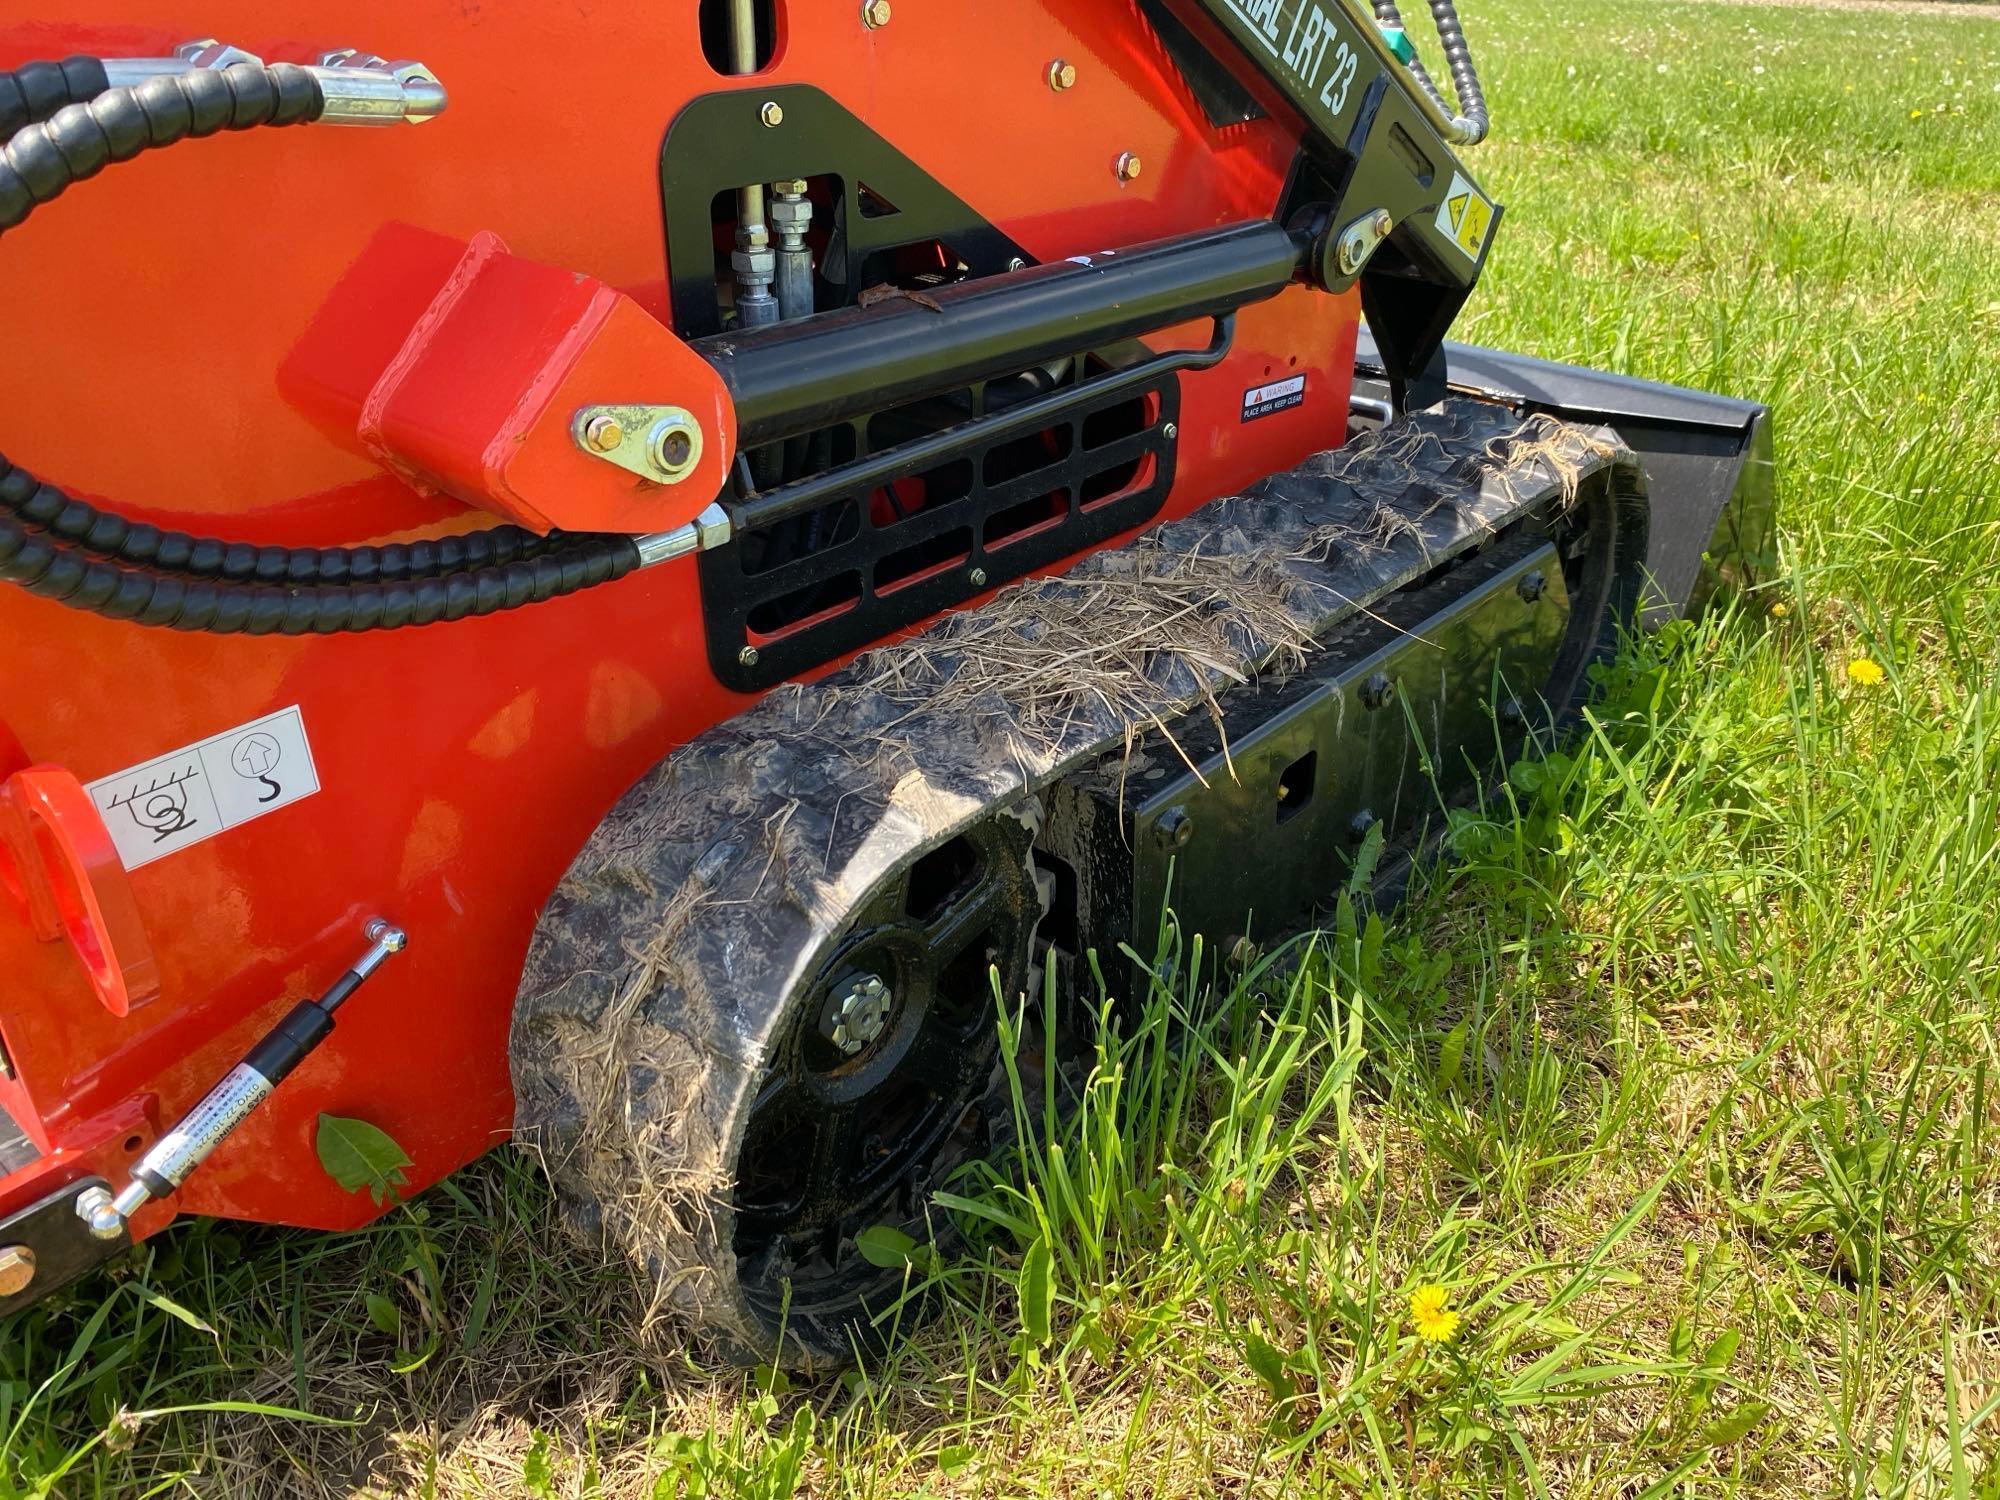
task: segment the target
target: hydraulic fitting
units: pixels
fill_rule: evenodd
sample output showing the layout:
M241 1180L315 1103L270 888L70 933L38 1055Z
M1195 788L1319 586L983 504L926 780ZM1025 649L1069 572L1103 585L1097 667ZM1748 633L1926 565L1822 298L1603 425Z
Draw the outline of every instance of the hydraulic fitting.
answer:
M262 66L263 59L242 49L222 43L214 38L204 38L182 43L171 57L105 58L102 63L108 85L113 88L135 86L157 76L178 74L203 69L219 69L241 64Z
M735 307L740 327L755 327L777 322L780 316L779 303L771 291L776 275L776 255L768 241L768 231L760 224L748 232L739 232L739 243L731 259L736 286Z
M801 179L774 181L768 209L769 221L778 238L776 261L776 292L783 320L808 315L814 310L813 267L807 236L813 220L813 206L807 195L808 183Z
M442 112L448 101L445 90L432 71L417 61L392 61L351 48L323 52L307 70L319 86L324 104L319 123L380 126L402 122L421 123ZM208 37L183 44L168 58L110 58L103 61L106 78L111 87L136 86L154 77L247 64L261 66L263 58Z
M410 60L393 61L347 48L322 54L311 71L322 91L326 106L319 120L324 123L359 125L383 125L401 122L421 123L442 112L448 101L441 83L425 65Z

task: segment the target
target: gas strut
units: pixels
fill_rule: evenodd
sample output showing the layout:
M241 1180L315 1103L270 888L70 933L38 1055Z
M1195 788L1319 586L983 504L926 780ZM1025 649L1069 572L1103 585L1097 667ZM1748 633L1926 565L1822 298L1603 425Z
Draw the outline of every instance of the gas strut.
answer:
M405 947L406 933L382 918L374 918L363 929L370 946L319 999L299 1002L173 1129L166 1133L133 1169L132 1181L114 1198L102 1186L85 1190L76 1200L76 1211L96 1238L110 1240L121 1236L131 1215L151 1199L171 1195L232 1131L334 1030L333 1014L387 959Z

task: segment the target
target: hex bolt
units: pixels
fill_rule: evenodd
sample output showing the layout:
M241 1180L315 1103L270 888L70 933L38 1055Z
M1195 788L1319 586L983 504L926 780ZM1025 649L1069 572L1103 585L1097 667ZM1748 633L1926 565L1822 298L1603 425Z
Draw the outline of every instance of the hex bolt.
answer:
M973 587L982 589L986 587L988 580L988 575L985 569L981 567L974 567L968 571L968 580Z
M1542 571L1533 570L1521 576L1517 584L1517 593L1522 600L1531 604L1537 602L1545 594L1547 581Z
M1077 71L1074 65L1062 59L1056 59L1049 63L1046 76L1049 86L1058 93L1073 88L1077 80Z
M866 0L861 9L861 15L864 25L869 29L878 29L887 25L890 21L892 12L889 0Z
M1185 806L1176 804L1165 811L1154 826L1155 840L1163 850L1171 850L1185 847L1192 838L1194 830L1193 821Z
M1167 441L1172 441L1177 438L1178 430L1176 422L1168 421L1161 427L1161 436Z
M1369 710L1379 710L1393 701L1395 694L1395 683L1386 674L1378 672L1368 677L1361 686L1359 695L1362 705Z
M768 128L779 126L785 118L783 109L776 101L766 101L760 106L759 115L761 123Z
M1117 177L1122 181L1129 182L1136 179L1141 175L1143 164L1138 154L1128 151L1121 154L1117 160L1115 169Z
M872 973L860 973L852 976L836 989L821 1017L820 1029L823 1036L850 1057L859 1053L885 1033L894 998L885 980Z
M747 668L756 666L759 659L759 652L757 647L746 645L740 649L737 658L740 665Z
M1526 721L1526 712L1517 698L1509 697L1498 706L1498 716L1501 722L1510 727L1517 727Z
M36 1275L36 1255L31 1247L16 1244L0 1248L0 1297L12 1297L26 1290Z
M585 442L596 452L608 452L617 448L623 440L623 430L618 420L608 415L600 414L590 419L584 429Z
M1007 270L1011 272L1025 269L1028 263L1022 256L1012 256L1007 263Z
M1364 808L1355 814L1350 821L1348 829L1350 839L1357 842L1365 838L1380 820L1371 810Z

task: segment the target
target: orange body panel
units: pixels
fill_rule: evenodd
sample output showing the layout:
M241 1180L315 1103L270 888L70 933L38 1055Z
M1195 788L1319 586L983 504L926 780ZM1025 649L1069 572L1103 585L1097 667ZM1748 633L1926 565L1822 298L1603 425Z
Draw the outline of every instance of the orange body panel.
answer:
M430 534L486 519L390 474L279 380L336 286L387 225L465 241L490 230L523 258L595 278L668 320L659 175L661 138L690 97L778 81L822 88L1040 259L1103 250L1275 212L1296 141L1278 118L1215 130L1127 0L898 0L890 26L865 30L855 4L783 3L776 58L758 79L723 79L702 58L695 0L600 0L582 8L471 0L81 1L62 20L0 20L0 65L68 54L161 55L199 29L278 62L348 45L428 63L451 93L446 114L419 128L269 131L192 143L109 169L0 240L0 318L12 334L0 388L0 450L76 494L140 520L252 542L326 546ZM0 1031L13 1067L0 1096L50 1154L0 1183L1 1214L88 1170L122 1184L129 1164L298 996L319 991L353 956L362 919L379 912L409 929L411 947L342 1012L335 1036L168 1202L142 1213L140 1233L188 1210L330 1228L353 1226L377 1211L320 1172L312 1145L320 1111L368 1118L398 1138L427 1184L503 1139L512 1113L504 1044L520 965L539 906L607 806L662 755L743 706L707 670L694 564L686 559L568 599L483 619L347 637L225 638L118 624L0 587L0 776L30 761L62 767L86 783L296 704L309 737L320 791L131 871L129 887L156 959L160 999L114 1016L66 942L48 940L0 894ZM1242 313L1232 356L1183 382L1180 468L1169 517L1344 439L1356 302L1298 287ZM1309 376L1304 405L1245 425L1241 393L1284 371ZM1077 87L1058 94L1045 81L1053 58L1076 65ZM1144 162L1134 181L1115 174L1125 152Z

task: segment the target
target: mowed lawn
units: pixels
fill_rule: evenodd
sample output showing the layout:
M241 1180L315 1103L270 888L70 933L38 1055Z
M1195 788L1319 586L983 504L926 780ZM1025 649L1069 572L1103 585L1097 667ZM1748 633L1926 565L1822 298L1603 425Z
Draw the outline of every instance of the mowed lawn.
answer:
M1490 78L1497 138L1476 160L1510 214L1462 337L1770 401L1776 413L1784 510L1783 585L1731 615L1636 643L1605 680L1588 727L1560 753L1521 767L1407 907L1327 934L1294 980L1265 975L1225 996L1128 995L1079 1118L1030 1148L1003 1179L960 1186L978 1253L911 1272L943 1283L945 1315L886 1366L809 1388L707 1369L640 1338L625 1281L564 1238L533 1168L503 1154L353 1237L192 1225L0 1331L0 1494L1115 1495L1996 1496L2000 1481L2000 472L2000 18L1653 0L1471 0L1467 30Z

